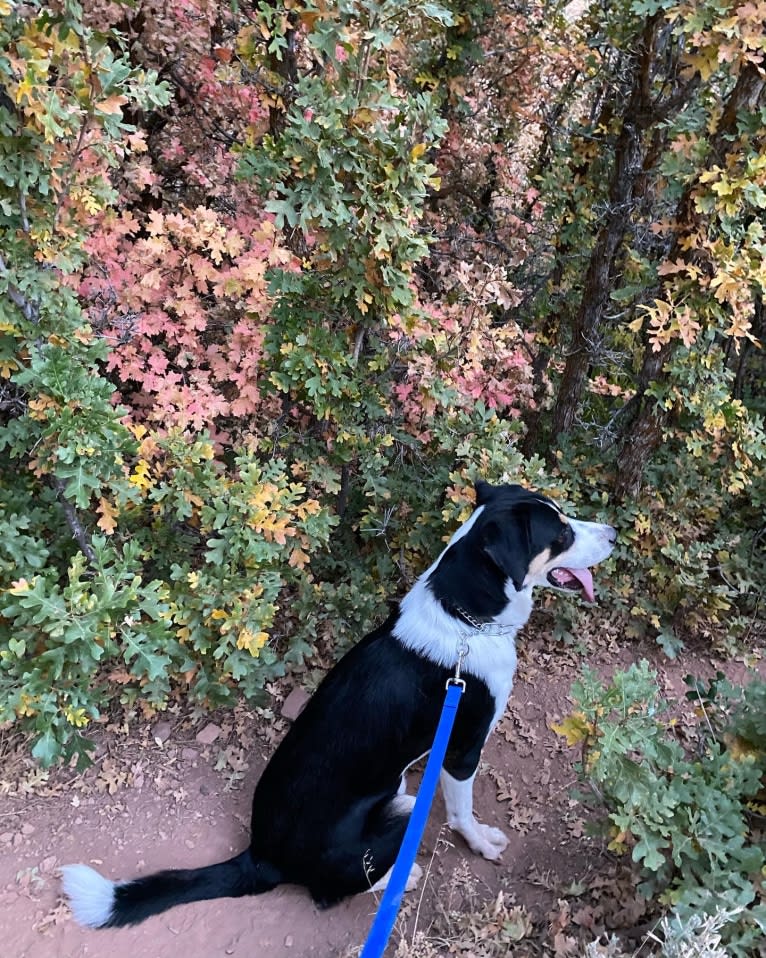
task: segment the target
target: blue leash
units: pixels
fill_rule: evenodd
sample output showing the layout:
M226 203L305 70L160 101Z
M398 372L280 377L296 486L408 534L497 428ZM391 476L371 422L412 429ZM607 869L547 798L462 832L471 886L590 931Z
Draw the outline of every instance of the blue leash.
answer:
M381 958L386 947L398 913L411 867L416 857L435 792L461 696L465 688L465 682L460 677L461 653L455 676L448 680L445 700L434 740L416 799L399 852L360 958Z

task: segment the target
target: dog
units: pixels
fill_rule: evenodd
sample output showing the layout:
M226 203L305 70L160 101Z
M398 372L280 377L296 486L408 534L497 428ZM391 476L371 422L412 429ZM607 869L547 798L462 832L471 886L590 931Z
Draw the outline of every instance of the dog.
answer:
M328 673L271 758L254 791L250 847L228 861L196 869L169 870L128 881L112 882L85 864L64 867L63 886L76 920L89 927L129 926L181 903L263 893L284 882L306 886L316 903L324 908L360 891L384 889L400 846L415 798L405 792L407 769L430 750L441 710L446 680L452 676L462 647L462 676L466 681L440 780L449 826L461 835L472 851L491 860L498 860L509 841L501 830L476 821L471 794L483 746L504 711L512 687L516 665L515 636L531 615L533 587L547 586L595 599L590 567L610 556L617 536L612 526L568 518L551 499L518 486L476 483L476 508L382 626L365 637ZM422 870L414 864L407 887L415 886Z

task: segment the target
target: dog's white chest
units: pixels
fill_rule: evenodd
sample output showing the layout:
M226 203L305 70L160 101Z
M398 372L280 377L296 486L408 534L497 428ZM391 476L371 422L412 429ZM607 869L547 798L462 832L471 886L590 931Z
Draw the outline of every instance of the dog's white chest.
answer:
M490 727L490 732L502 716L512 690L517 661L515 642L512 634L493 635L484 632L469 642L469 652L464 663L464 671L481 679L486 685L495 703L495 711Z

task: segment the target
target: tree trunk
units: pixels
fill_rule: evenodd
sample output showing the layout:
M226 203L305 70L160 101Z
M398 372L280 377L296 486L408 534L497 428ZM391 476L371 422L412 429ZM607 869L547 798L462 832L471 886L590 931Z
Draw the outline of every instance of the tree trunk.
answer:
M536 332L536 351L532 365L533 403L526 410L523 418L526 429L522 447L524 455L528 457L537 452L542 432L544 405L547 388L547 371L554 353L562 317L555 307L547 312ZM579 69L570 77L546 119L544 135L534 164L529 175L529 181L534 182L543 175L552 160L554 134L566 107L572 101L576 83L580 77ZM532 287L520 308L522 312L532 303L543 286L553 291L559 288L565 273L565 264L578 250L573 249L571 241L557 243L557 252L551 272ZM589 176L594 157L590 156L571 168L571 180L584 179ZM595 122L595 127L607 128L613 116L613 103L605 100ZM566 201L566 215L574 218L577 214L577 203L573 193ZM534 199L530 199L520 215L523 220L531 220Z
M553 412L552 431L555 436L570 432L576 420L591 363L600 350L600 327L612 287L611 279L615 260L622 245L632 215L635 185L644 172L644 131L661 117L651 101L651 79L654 57L654 39L658 19L656 15L647 21L639 43L634 68L632 89L625 109L622 129L615 146L614 165L608 193L608 210L592 251L586 273L580 305L572 323L570 348Z
M672 341L664 344L658 352L654 352L647 343L637 384L637 391L628 408L624 417L626 424L622 432L623 440L617 462L617 472L614 491L618 500L635 497L639 491L645 467L653 454L661 444L667 423L668 413L653 400L646 398L645 393L649 384L658 380L663 376L663 370L676 345Z
M571 327L571 342L553 413L552 429L554 435L570 432L575 422L591 362L600 350L599 328L609 299L613 262L622 243L630 219L633 186L637 173L641 168L641 140L639 132L632 123L626 121L617 148L620 151L610 192L610 207L605 223L596 241L585 278L581 303Z

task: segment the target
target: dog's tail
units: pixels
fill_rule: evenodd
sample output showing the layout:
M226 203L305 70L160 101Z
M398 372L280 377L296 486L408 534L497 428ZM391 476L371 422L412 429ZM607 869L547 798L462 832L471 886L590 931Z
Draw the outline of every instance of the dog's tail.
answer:
M168 870L126 882L113 882L101 876L97 871L84 864L69 865L62 868L64 890L75 918L81 924L95 928L124 926L137 923L151 916L179 904L222 897L237 897L265 892L275 887L282 879L277 869L267 863L253 860L248 849L230 860L198 869Z

